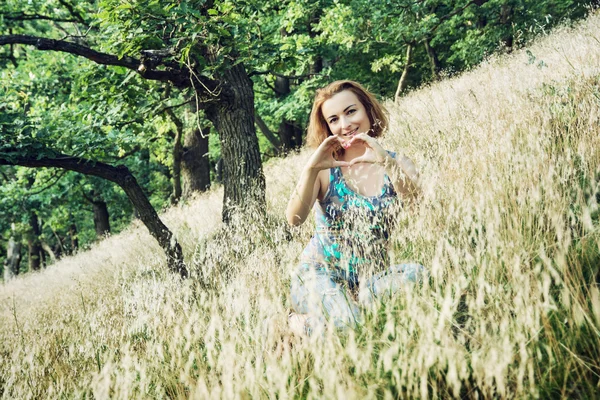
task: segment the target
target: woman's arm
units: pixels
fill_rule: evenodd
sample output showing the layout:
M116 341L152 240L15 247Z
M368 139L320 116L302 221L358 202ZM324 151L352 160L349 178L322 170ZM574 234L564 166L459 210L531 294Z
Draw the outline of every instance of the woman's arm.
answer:
M319 170L307 165L303 170L298 183L292 194L287 206L286 212L286 216L288 223L294 226L300 225L305 221L317 198L320 188Z
M328 136L321 144L313 154L304 168L298 183L288 203L286 211L286 218L291 225L297 226L303 223L306 219L312 208L321 189L321 180L319 176L320 171L339 166L348 166L350 163L336 160L333 156L333 152L340 147L340 139L334 136Z
M419 181L419 174L415 165L408 157L402 154L395 159L388 153L383 163L386 173L390 178L394 187L394 190L400 195L406 196L410 198L417 198L421 192L421 187Z

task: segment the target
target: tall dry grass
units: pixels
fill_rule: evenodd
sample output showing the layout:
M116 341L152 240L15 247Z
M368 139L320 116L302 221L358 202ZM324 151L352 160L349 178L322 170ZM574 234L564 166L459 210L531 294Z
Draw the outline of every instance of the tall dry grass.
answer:
M289 278L312 231L311 223L287 233L283 223L283 211L308 152L271 162L267 167L269 219L230 230L219 224L221 193L218 189L163 215L181 242L196 277L183 283L165 271L163 255L151 237L138 226L98 244L93 250L63 260L41 273L19 278L0 287L0 394L2 398L392 398L594 397L600 389L600 293L598 289L600 250L598 219L600 144L600 15L596 13L576 28L559 30L522 51L495 59L470 72L414 92L390 107L393 127L385 140L386 147L406 152L421 169L424 193L418 205L406 208L398 215L399 225L393 237L393 261L417 261L427 266L431 277L420 287L409 287L400 295L365 312L366 325L344 334L329 331L322 340L293 337L287 328Z

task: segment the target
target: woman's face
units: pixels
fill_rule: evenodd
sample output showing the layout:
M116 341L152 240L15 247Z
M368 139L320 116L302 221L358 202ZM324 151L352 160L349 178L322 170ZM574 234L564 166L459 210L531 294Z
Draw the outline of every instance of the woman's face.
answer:
M345 140L349 140L355 134L368 132L371 127L371 124L365 108L358 98L355 93L349 90L345 90L336 94L322 104L321 111L329 127L331 133Z

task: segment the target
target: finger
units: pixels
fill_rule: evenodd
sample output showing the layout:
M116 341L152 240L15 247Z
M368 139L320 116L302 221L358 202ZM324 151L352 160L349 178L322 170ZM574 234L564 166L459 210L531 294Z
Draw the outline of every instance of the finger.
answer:
M334 167L346 167L351 166L351 162L341 161L334 161L333 164Z
M324 139L322 143L321 142L320 147L326 148L330 147L333 143L335 143L337 138L334 136L328 136L328 137Z
M367 142L370 137L364 133L361 133L354 135L350 140L349 142L352 143L357 142L355 141Z
M360 133L354 136L354 138L356 138L365 142L369 142L369 143L374 139L366 133L364 132L362 133Z
M342 147L341 143L337 140L331 140L326 144L326 148L331 151L333 151L337 150Z
M364 156L360 156L360 157L355 158L349 162L351 166L356 164L364 162L365 158Z
M371 157L361 156L350 161L350 166L361 163L365 163L372 164L376 163L377 161Z
M341 140L342 139L337 136L333 135L329 135L324 141L325 142L340 142Z

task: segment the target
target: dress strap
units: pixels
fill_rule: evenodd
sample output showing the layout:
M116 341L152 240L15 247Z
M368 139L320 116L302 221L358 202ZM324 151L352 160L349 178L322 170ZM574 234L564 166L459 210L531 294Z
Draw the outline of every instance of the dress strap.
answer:
M323 198L323 200L321 200L321 204L329 204L331 195L335 192L335 186L339 179L340 170L339 167L334 167L329 169L329 180L327 189Z
M330 174L330 182L336 182L340 180L341 172L341 168L339 167L334 167L330 169L331 173Z

